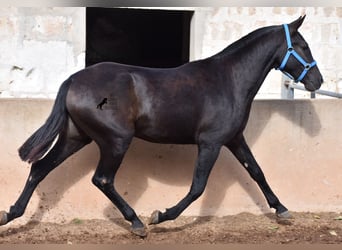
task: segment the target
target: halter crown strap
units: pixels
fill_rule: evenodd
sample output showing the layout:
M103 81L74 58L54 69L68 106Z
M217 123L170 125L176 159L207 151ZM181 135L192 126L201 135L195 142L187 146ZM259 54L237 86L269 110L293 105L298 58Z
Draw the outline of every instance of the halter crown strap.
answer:
M285 33L287 45L287 52L281 64L278 69L280 70L289 77L297 82L301 81L305 76L309 70L317 64L315 60L313 62L309 63L306 62L294 49L292 45L289 29L287 24L283 24L283 26ZM291 55L295 57L299 63L300 62L304 67L304 69L298 78L296 79L291 75L288 72L284 71L284 69Z

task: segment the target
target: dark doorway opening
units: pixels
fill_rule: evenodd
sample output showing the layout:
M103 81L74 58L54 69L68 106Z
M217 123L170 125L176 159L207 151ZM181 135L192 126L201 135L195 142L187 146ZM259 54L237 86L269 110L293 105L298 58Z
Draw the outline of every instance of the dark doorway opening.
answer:
M150 67L175 67L183 64L189 61L190 33L190 23L193 15L193 11L154 10L144 9L110 8L89 8L86 9L86 66L105 61L109 61L127 64Z

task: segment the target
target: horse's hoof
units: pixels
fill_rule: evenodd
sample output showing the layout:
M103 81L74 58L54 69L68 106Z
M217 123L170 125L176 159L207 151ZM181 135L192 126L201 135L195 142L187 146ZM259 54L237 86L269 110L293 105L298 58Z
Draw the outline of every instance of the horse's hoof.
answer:
M281 213L276 213L277 217L280 219L287 219L285 220L289 219L293 219L293 217L289 211L285 211Z
M155 210L151 215L151 216L148 223L149 225L154 224L158 224L159 222L159 214L162 213L158 210Z
M287 225L292 225L293 221L293 216L287 211L281 213L277 213L277 219L276 219L278 224Z
M3 225L7 224L8 220L7 216L7 212L3 211L0 211L0 226Z
M138 228L131 228L131 232L136 235L140 237L144 237L143 238L147 236L147 231L145 227L142 227Z

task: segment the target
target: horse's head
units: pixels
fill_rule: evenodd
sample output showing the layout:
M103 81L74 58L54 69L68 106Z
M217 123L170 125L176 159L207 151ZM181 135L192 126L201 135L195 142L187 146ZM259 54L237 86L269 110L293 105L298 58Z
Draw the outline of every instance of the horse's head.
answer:
M284 52L281 53L280 63L278 69L297 82L302 82L307 90L312 91L318 90L323 82L323 78L317 66L316 62L313 58L309 47L307 43L302 36L298 31L299 28L302 24L305 18L305 16L299 18L295 21L289 24L282 25L284 37Z

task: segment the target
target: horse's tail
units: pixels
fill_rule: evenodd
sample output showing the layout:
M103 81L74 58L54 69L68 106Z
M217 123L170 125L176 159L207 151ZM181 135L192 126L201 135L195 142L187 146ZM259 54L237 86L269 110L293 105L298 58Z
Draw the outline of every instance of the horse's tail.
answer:
M31 163L35 162L41 158L49 149L54 140L60 132L64 127L68 119L68 113L66 107L66 98L69 87L72 81L68 78L61 86L59 90L53 107L51 112L44 125L43 125L27 139L23 145L18 149L20 158L24 161Z

